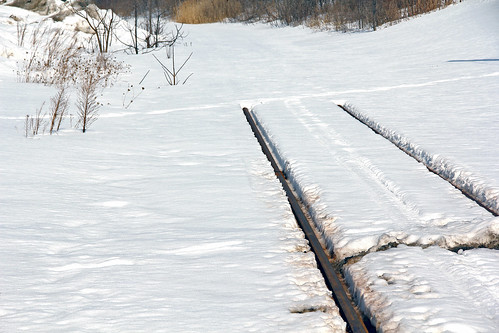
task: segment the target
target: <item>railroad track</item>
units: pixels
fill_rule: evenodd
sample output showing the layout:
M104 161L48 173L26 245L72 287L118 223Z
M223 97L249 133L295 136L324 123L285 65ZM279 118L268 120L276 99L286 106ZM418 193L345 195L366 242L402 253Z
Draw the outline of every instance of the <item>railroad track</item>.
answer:
M314 226L314 224L296 193L292 185L279 165L276 157L272 152L266 139L264 134L258 125L257 120L252 112L246 108L243 108L243 112L255 135L264 153L267 157L271 164L277 177L281 183L285 191L298 224L303 231L316 258L320 270L325 280L326 284L330 290L343 318L347 324L347 331L356 333L367 332L376 332L368 320L364 322L351 297L343 280L341 272L335 269L332 264L328 252L320 241L320 237Z

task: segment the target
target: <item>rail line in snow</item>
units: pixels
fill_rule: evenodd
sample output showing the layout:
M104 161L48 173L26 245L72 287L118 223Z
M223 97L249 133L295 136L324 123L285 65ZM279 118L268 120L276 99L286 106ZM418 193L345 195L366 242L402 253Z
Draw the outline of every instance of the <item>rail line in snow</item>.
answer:
M325 249L319 238L318 233L315 229L314 224L292 186L282 169L279 165L276 158L272 152L254 114L246 108L243 108L243 112L255 135L264 153L267 157L271 164L277 177L281 183L287 195L291 207L299 226L301 227L310 246L315 255L319 268L323 275L327 286L330 290L343 318L347 324L347 330L354 333L367 332L374 332L375 330L368 321L364 322L361 316L355 306L339 271L335 270Z
M493 189L480 182L473 180L473 175L462 170L451 162L439 156L435 156L413 143L405 137L392 131L359 112L349 105L343 104L336 104L353 118L369 128L377 134L389 141L405 153L419 162L424 164L426 168L440 177L462 192L466 196L491 213L495 216L499 216L499 193Z

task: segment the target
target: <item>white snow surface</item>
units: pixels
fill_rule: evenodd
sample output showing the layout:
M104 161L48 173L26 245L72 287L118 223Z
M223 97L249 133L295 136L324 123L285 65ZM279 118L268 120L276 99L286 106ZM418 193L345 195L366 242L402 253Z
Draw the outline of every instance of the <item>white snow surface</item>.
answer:
M416 247L401 246L387 251L368 254L357 263L346 268L346 277L355 287L355 297L359 299L362 308L368 313L374 309L375 326L379 332L496 332L499 325L499 317L497 303L499 296L499 279L489 277L499 275L499 252L488 249L477 249L462 251L458 254L435 247L423 249Z
M296 332L345 331L345 326L338 314L291 213L283 193L242 114L241 106L255 109L296 186L308 203L338 260L398 243L413 244L370 254L346 269L353 292L361 300L362 309L381 330L452 332L496 332L498 327L497 298L498 264L496 249L467 250L460 256L443 248L497 244L498 219L350 116L334 104L348 103L377 123L404 136L430 154L441 156L470 175L469 179L495 193L499 187L499 119L496 115L499 104L499 0L471 0L374 32L349 34L317 32L304 28L274 28L268 25L218 24L183 26L189 36L175 48L177 60L194 54L182 72L182 79L193 73L185 86L168 87L160 67L150 53L131 57L119 51L116 56L131 66L112 87L102 90L100 117L85 134L72 128L67 118L59 134L24 138L24 119L57 92L55 87L17 82L16 71L27 49L17 47L16 24L10 14L37 22L45 17L16 8L0 7L0 331L96 331L117 332L156 331L179 332L219 331ZM71 18L55 25L74 30L77 21ZM167 62L164 49L154 53ZM124 48L115 41L114 50Z
M136 67L100 97L105 103L99 120L84 134L71 128L68 118L58 134L24 138L24 119L57 92L55 87L17 82L15 63L23 53L16 45L16 25L10 14L39 21L40 15L0 5L2 46L9 56L0 58L0 229L0 332L67 332L305 332L345 332L345 326L317 268L314 257L297 226L284 194L243 116L238 103L230 100L213 106L200 101L213 92L206 81L199 100L190 103L184 98L174 101L177 91L184 97L194 93L191 87L167 87L150 55L130 59ZM136 108L124 110L127 89L141 80L145 68L153 71ZM76 113L73 104L69 113Z

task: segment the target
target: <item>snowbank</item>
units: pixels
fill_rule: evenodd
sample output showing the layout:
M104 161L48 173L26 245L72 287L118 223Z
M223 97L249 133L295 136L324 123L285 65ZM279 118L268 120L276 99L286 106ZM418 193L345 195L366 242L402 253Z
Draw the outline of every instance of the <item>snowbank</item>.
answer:
M13 0L8 3L8 5L21 8L29 11L38 13L42 15L49 15L53 14L58 13L65 7L64 1L60 0L33 0L29 1L23 0Z

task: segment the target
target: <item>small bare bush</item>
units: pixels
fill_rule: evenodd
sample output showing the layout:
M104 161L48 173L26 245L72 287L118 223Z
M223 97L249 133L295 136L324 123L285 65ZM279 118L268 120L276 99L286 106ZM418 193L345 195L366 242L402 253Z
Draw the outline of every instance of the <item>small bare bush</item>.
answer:
M45 130L46 124L44 120L46 113L42 114L42 111L45 104L45 101L41 106L36 112L34 116L26 115L25 124L25 137L38 135L43 128L43 133Z
M21 82L28 82L50 84L64 84L69 81L74 81L78 70L78 62L84 49L79 44L76 35L60 29L49 29L40 25L33 30L31 37L31 49L26 52L26 57L22 62L18 64L18 77Z
M126 92L124 93L123 94L123 107L124 109L128 109L133 102L144 92L145 88L143 85L137 93L135 90L135 88L133 84L129 84L129 85ZM148 70L139 83L140 86L150 72L150 71L151 70Z
M98 78L91 75L88 75L82 83L78 88L77 113L78 120L76 126L82 128L82 132L85 133L88 128L91 124L97 120L99 114L98 113L101 105L97 100L97 95L96 91L98 86Z
M105 54L98 54L96 58L88 59L83 65L83 71L81 71L81 77L78 81L78 85L77 92L78 96L76 105L77 109L77 119L76 127L81 127L83 133L85 133L91 124L95 122L99 116L98 112L102 104L97 101L97 93L99 88L103 88L112 84L113 80L122 70L122 65L109 55Z
M25 38L28 24L26 22L18 21L17 22L17 36L18 46L23 47L24 45Z
M179 26L175 24L175 32L171 31L171 39L167 49L166 50L166 56L167 60L164 62L162 61L153 54L153 56L158 62L161 66L163 70L165 78L168 84L173 86L180 84L179 74L186 64L190 59L193 53L191 52L189 56L185 59L183 63L179 66L176 61L175 52L175 47L176 43L186 37L182 30L183 24ZM185 84L189 78L194 74L192 73L184 79L183 84ZM170 64L165 63L170 61Z
M45 112L42 116L42 111L45 104L45 102L43 102L41 106L36 112L35 116L31 117L31 121L32 135L38 135L41 129L44 124Z
M180 66L176 63L175 52L175 46L171 46L169 50L167 50L167 58L171 60L171 66L166 65L154 55L154 57L162 67L164 74L164 76L168 84L173 86L180 84L179 74L186 64L190 59L193 53L191 52L190 54ZM192 72L183 82L182 84L185 84L189 78L194 74Z
M219 22L229 18L235 19L242 14L243 10L241 3L237 0L233 0L229 1L225 0L186 0L179 5L176 11L175 20L180 23L195 24Z
M62 121L66 114L69 106L69 95L65 86L61 85L56 95L51 98L50 111L50 127L49 131L51 135L55 131L59 131Z

